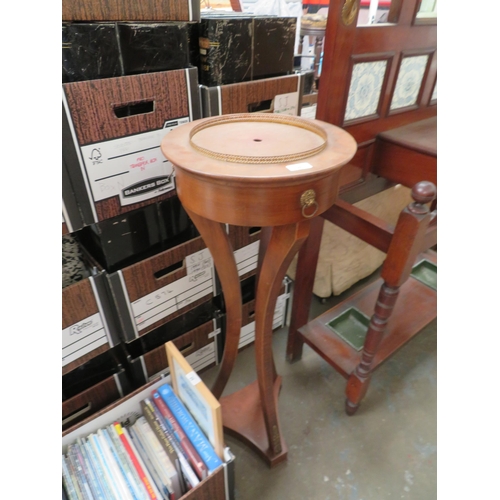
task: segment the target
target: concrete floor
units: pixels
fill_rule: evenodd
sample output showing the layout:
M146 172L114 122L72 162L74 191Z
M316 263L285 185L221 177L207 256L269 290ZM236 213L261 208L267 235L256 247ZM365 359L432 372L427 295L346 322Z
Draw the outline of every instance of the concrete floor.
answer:
M251 450L238 440L226 435L226 443L236 457L235 466L236 500L373 500L386 499L429 500L437 498L437 390L436 386L437 356L436 319L374 373L368 393L355 416L349 418L344 411L345 379L309 348L305 345L302 360L290 365L285 359L288 327L277 330L273 336L273 350L277 371L283 379L279 402L280 423L289 450L287 461L271 469ZM253 345L240 352L236 365L224 394L230 394L255 380L254 349ZM338 297L332 297L323 304L316 298L312 298L311 317L316 317L379 275L375 273ZM217 372L217 367L200 374L209 387Z

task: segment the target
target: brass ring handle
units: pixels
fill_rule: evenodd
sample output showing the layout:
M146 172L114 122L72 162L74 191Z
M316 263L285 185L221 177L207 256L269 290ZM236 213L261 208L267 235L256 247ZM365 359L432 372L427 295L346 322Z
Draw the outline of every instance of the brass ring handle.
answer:
M315 198L316 192L311 189L306 191L302 194L300 198L300 202L302 209L302 214L304 218L310 218L314 217L318 210L319 206ZM315 205L314 211L310 214L306 214L306 208L310 207Z

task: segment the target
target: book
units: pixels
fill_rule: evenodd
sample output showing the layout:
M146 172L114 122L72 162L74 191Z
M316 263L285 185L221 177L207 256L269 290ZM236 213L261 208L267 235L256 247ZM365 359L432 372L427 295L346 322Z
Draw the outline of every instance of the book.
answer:
M89 442L91 445L95 455L103 472L105 482L111 494L111 498L121 498L120 493L114 479L110 466L105 456L102 448L101 443L96 433L91 433L88 437Z
M76 479L79 489L81 495L83 500L93 500L93 496L90 490L90 486L76 455L76 444L73 444L68 447L68 453L67 453L69 460L70 468L72 468L74 472L74 476Z
M83 445L86 450L96 474L97 477L100 484L106 500L113 500L114 497L108 484L107 483L106 477L104 472L91 444L88 438L83 440Z
M119 492L119 498L123 500L135 500L127 485L125 477L121 473L119 465L115 458L109 443L106 429L97 429L97 438L100 442L103 454L108 465L115 485Z
M190 464L200 481L206 478L208 474L208 469L179 424L174 417L172 413L157 391L155 390L152 394L154 404L158 409L167 425L173 434L182 449Z
M151 419L150 424L156 432L159 439L170 452L170 448L175 452L176 458L176 462L179 466L178 470L179 476L182 480L182 489L183 493L195 487L199 482L199 480L189 463L183 452L169 428L167 426L161 414L150 398L145 398L141 403L146 418Z
M93 499L98 500L106 500L103 494L99 483L92 467L86 451L83 445L83 439L78 439L75 447L77 458L80 462L83 469L83 472L89 483Z
M221 405L190 365L172 341L168 341L165 346L168 361L171 372L172 386L174 392L188 410L198 425L208 438L220 460L224 460L224 447L222 417L222 412Z
M78 500L78 496L76 492L70 472L68 462L68 458L62 455L62 472L63 484L68 496L70 500Z
M125 476L128 486L135 498L139 500L147 500L147 493L143 486L142 482L139 477L129 458L128 454L125 450L121 441L119 438L115 428L113 425L108 425L106 428L109 436L116 451L117 457L115 457L119 463L121 472Z
M150 500L158 500L158 496L155 492L150 480L146 474L143 467L140 462L140 460L133 448L126 433L124 431L120 423L114 422L113 424L115 428L117 434L122 443L124 448L128 454L131 462L135 469L139 478L144 486L144 490L145 489Z
M123 429L131 440L131 445L134 447L143 463L145 468L145 472L151 477L152 485L156 490L157 494L164 500L170 500L170 493L167 486L158 475L149 455L134 427L131 426Z
M169 384L163 384L158 388L158 392L171 411L173 415L178 422L208 468L209 474L222 465L222 461L215 452L213 447L198 425L180 400L176 395Z
M170 494L170 500L179 499L182 495L180 488L180 484L177 471L174 465L170 460L157 437L144 416L142 416L132 425L149 456L152 464L162 481L167 487Z

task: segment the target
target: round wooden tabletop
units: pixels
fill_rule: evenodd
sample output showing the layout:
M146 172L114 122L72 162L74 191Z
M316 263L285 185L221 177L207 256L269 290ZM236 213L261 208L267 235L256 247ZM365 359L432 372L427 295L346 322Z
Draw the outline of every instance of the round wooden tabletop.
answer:
M357 146L352 136L340 128L324 122L287 115L255 113L218 116L199 120L181 126L167 133L161 144L162 153L174 166L178 196L184 205L195 213L217 221L241 225L273 225L290 223L321 213L334 203L337 193L340 170L355 154ZM304 210L303 196L305 191L314 191L314 196Z

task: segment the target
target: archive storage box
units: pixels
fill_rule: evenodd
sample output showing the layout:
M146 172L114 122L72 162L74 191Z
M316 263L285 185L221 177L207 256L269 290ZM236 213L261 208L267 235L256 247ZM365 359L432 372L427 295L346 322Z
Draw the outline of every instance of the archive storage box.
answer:
M170 321L151 332L130 343L124 344L127 355L127 366L135 388L139 387L161 376L169 374L170 370L166 353L165 345L168 341L172 341L194 369L199 372L219 363L222 349L220 310L216 310L212 301L208 301L188 311L184 314Z
M215 289L212 257L201 237L197 237L156 255L108 275L109 284L114 300L120 323L120 331L123 342L130 342L204 302L209 301L213 298Z
M303 93L304 75L299 73L291 75L264 79L255 81L214 86L210 87L204 85L200 86L203 113L204 117L223 115L235 113L268 112L295 115L300 115Z
M242 326L240 334L239 349L247 346L253 343L255 339L255 275L241 283L242 289ZM284 326L285 327L289 304L291 280L285 276L281 289L277 298L274 314L272 327L273 331ZM222 337L225 341L226 329L225 321L226 319L225 310L222 314ZM223 302L222 306L224 310Z
M214 86L285 75L293 73L295 36L297 20L295 17L261 16L212 13L203 13L200 23L200 83L207 86Z
M79 248L75 241L70 242L66 236L63 240L63 278L62 301L62 371L63 375L67 373L96 356L110 349L119 342L112 304L107 289L106 272L85 261L81 267L77 253ZM68 245L75 249L74 254L68 249Z
M76 0L62 0L62 21L200 21L200 0L143 0L139 2L134 1L100 0L87 0L83 2Z
M160 151L160 143L166 134L178 126L201 117L196 67L182 70L159 72L63 84L63 158L66 164L86 224L92 224L130 211L166 198L174 188L173 168Z
M103 408L120 399L130 392L132 385L113 348L94 358L84 364L79 366L62 377L62 427L63 431L94 414Z
M69 445L75 442L80 438L85 438L99 429L118 421L122 426L134 423L137 418L142 414L140 403L143 399L151 395L152 391L166 383L170 383L170 376L155 381L135 391L113 404L106 407L96 415L89 418L63 432L62 443L62 454L66 453ZM234 468L235 458L229 448L225 448L223 464L194 488L176 500L234 500L235 483L234 478Z

